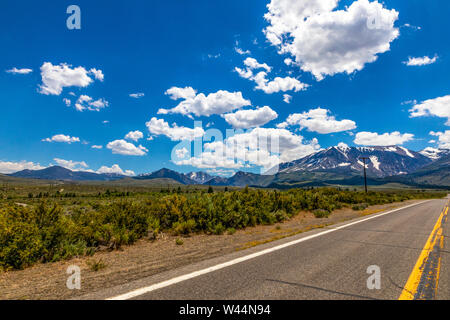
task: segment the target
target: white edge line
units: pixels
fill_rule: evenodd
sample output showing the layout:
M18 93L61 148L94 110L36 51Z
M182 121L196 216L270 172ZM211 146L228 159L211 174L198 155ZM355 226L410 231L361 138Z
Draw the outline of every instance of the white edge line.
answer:
M235 259L224 263L174 278L166 281L142 288L111 298L105 300L128 300L162 288L166 287L213 272L239 263L253 259L260 256L292 246L318 237L361 223L405 209L431 201L432 200L422 201L422 202L410 205L376 215L360 220L316 234L309 236L290 242L271 248L252 254Z

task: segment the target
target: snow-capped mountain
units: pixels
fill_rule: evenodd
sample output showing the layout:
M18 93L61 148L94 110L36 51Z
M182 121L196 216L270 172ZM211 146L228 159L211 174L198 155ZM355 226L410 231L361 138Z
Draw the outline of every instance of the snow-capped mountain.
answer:
M352 174L356 173L360 174L363 170L363 157L368 158L366 161L367 172L369 176L376 177L384 177L411 173L432 162L430 158L421 154L402 147L395 146L383 147L350 147L343 144L326 149L296 161L283 164L280 167L280 173L293 173L301 171L317 172L322 171L346 174Z
M171 179L175 181L186 185L190 185L203 184L215 178L215 177L208 174L204 172L193 172L186 174L181 173L165 168L152 173L146 174L141 174L134 179L143 180L148 180L165 178L167 179Z
M192 172L185 175L187 176L187 177L199 184L203 184L208 182L215 178L207 173L203 172Z
M450 150L448 149L438 149L430 147L428 147L419 153L433 160L437 160L449 155L450 155Z

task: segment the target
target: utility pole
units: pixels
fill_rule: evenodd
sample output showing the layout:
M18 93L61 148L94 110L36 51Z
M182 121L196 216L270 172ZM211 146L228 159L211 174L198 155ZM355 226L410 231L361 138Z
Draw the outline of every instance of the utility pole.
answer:
M367 179L366 168L366 160L367 160L371 159L367 157L361 157L362 161L363 159L364 167L364 176L365 188L365 192L368 193Z

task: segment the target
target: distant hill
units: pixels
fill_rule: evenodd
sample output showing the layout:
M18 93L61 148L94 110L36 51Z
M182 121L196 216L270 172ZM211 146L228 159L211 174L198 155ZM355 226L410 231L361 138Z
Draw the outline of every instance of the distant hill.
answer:
M215 178L207 183L214 186L248 186L246 185L253 186L265 186L269 184L274 180L274 176L259 175L257 174L242 172L237 172L235 175L229 178Z
M8 176L19 178L36 179L50 180L69 181L112 181L122 179L126 176L115 174L99 174L90 172L74 171L58 166L54 166L41 170L25 170L14 173Z
M164 178L173 180L182 184L189 185L199 184L196 181L190 178L186 175L166 168L157 171L149 174L147 174L140 175L134 178L134 179L141 180L146 180L159 179Z
M450 154L449 154L429 164L410 174L391 178L395 181L417 184L424 185L442 186L450 187Z

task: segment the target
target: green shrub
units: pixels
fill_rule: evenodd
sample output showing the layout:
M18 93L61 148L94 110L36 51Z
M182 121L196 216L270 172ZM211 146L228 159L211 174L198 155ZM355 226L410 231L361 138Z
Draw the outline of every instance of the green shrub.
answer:
M327 210L321 209L317 209L313 211L314 216L317 218L328 218L330 216L331 212Z
M178 238L176 241L176 245L180 246L184 244L184 241L182 239Z
M352 209L355 211L362 211L368 208L369 205L365 203L360 203L362 204L357 204L352 206Z
M101 270L106 268L107 266L103 261L102 259L98 260L89 260L87 263L90 270L94 272L97 272Z
M21 199L27 202L27 207L18 206L7 200L0 198L0 270L22 269L39 262L51 262L84 255L92 256L99 249L116 249L145 238L155 240L159 232L171 232L176 235L186 235L197 232L202 232L219 235L224 233L233 234L237 230L252 226L282 223L302 211L309 211L319 218L328 217L334 210L347 207L357 210L364 210L369 206L409 200L445 197L447 193L412 192L408 191L388 192L362 192L324 188L293 189L288 191L258 190L247 187L242 190L228 190L228 192L208 192L196 190L184 193L177 189L173 194L169 189L143 193L115 190L93 189L90 196L85 196L80 189L68 189L65 193L52 191L33 189L34 198L29 198L30 190L23 190L22 196L15 193L7 196ZM178 239L177 244L182 245L183 240Z

